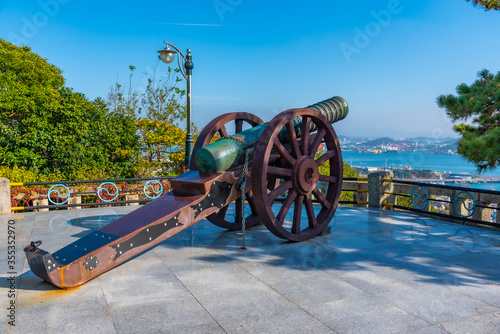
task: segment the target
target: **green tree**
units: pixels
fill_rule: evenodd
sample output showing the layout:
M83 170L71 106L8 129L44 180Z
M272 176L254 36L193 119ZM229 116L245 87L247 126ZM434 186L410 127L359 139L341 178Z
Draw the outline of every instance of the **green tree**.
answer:
M60 70L26 47L19 47L0 39L0 165L11 167L17 166L26 168L33 172L45 174L60 173L67 179L100 176L123 177L134 176L139 147L139 140L133 114L109 112L102 100L89 101L83 94L75 92L64 85L65 81Z
M483 7L486 11L491 10L500 10L500 1L498 0L467 0L468 2L472 1L476 6L479 5Z
M480 172L493 169L500 165L500 71L495 75L486 70L483 70L478 73L478 80L469 86L465 84L459 85L456 89L458 96L448 95L442 95L437 98L437 102L438 106L446 109L448 115L453 122L459 121L470 122L454 125L454 130L462 135L458 143L458 153L477 166Z
M344 178L351 177L359 177L359 173L347 163L343 160L343 176ZM329 161L326 161L323 165L319 166L319 170L320 174L325 175L329 175L330 171L330 165ZM353 192L348 191L346 192L342 192L340 196L340 201L353 201ZM317 156L318 157L323 153L318 153Z
M180 70L172 70L169 66L165 77L156 78L156 71L151 77L147 77L147 84L143 92L136 93L132 85L132 78L135 67L131 66L127 94L125 87L116 82L108 95L108 107L112 110L127 110L132 111L141 116L136 122L141 145L141 149L143 153L140 174L144 176L161 175L180 175L183 171L185 152L184 142L186 134L182 127L179 123L186 119L187 113L186 107L183 102L185 91L176 86L182 80L176 75ZM196 136L197 128L192 124L193 132Z

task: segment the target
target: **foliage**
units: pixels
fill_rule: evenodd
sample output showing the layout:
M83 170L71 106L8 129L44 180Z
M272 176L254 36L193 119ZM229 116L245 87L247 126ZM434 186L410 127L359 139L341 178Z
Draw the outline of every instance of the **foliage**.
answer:
M152 167L158 174L163 175L173 174L176 175L182 174L185 157L184 141L186 136L185 131L177 127L166 121L158 121L147 119L138 120L138 125L142 140L142 148L146 155L145 160L148 166Z
M141 104L146 113L144 118L159 121L165 121L178 126L180 125L176 122L186 119L187 115L187 107L181 104L181 99L187 92L177 87L177 84L182 81L182 80L174 74L181 72L177 69L173 71L169 66L167 70L167 75L163 78L156 80L155 75L151 78L147 78L148 83L144 92L141 97Z
M448 115L454 122L459 120L466 121L470 120L472 124L462 123L454 126L454 130L463 136L458 143L458 153L477 166L480 172L494 169L500 165L500 71L495 75L486 70L478 71L478 79L471 85L461 84L456 89L459 96L447 95L438 96L437 104L441 107L446 109Z
M479 5L483 7L486 11L491 10L500 10L500 1L498 0L467 0L468 2L472 1L473 2L475 6Z
M406 194L409 196L405 196L397 195L395 197L395 204L401 206L412 208L414 207L412 202L411 201L410 194Z
M124 110L142 117L136 119L136 124L141 145L142 158L136 169L137 174L141 176L166 175L178 175L182 173L185 161L185 148L184 141L187 134L178 123L186 118L187 112L186 106L181 103L186 91L176 87L181 80L175 75L180 71L168 68L166 76L158 79L154 73L152 77L147 78L147 85L143 93L137 93L132 87L132 78L135 67L131 66L127 93L125 94L125 88L117 81L108 94L107 106L112 110ZM196 138L197 131L196 127L192 124L193 132Z
M356 170L344 161L343 162L343 177L359 177L359 175ZM325 175L330 175L330 167L329 160L327 160L323 165L319 166L319 170L320 174ZM353 201L353 192L348 191L350 192L342 192L340 197L340 201Z
M59 69L26 47L19 47L0 39L0 166L16 167L21 166L34 173L43 175L58 174L63 176L58 179L93 178L97 175L106 175L112 177L134 177L138 153L139 143L133 114L121 112L109 112L102 100L89 101L84 95L64 86L64 79Z
M185 91L175 86L182 80L174 74L180 70L173 70L168 67L166 76L157 80L154 76L148 79L148 83L144 92L141 97L141 103L146 113L145 118L138 121L142 140L142 150L147 153L146 161L150 166L154 166L158 175L178 175L182 173L185 162L185 143L186 133L178 123L178 121L183 121L187 116L187 110L186 106L181 104L181 99L185 95Z

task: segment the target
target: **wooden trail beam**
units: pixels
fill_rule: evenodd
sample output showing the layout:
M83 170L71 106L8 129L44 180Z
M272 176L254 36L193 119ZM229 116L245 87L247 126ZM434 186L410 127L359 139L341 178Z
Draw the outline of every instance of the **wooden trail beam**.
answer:
M171 180L173 191L93 232L57 251L52 254L39 248L41 241L33 242L24 249L31 269L35 275L60 288L68 288L80 285L90 280L154 246L232 202L242 194L237 188L239 177L239 170L222 174L210 173L201 173L197 171L188 172Z

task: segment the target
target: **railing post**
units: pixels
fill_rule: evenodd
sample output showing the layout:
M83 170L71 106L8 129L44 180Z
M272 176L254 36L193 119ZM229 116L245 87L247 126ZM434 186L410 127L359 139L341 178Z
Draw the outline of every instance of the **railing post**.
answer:
M126 201L133 200L139 200L139 195L137 194L129 194L124 196ZM126 206L134 206L139 205L139 202L135 203L127 203Z
M33 200L33 206L42 206L49 205L49 202L47 198L43 199L39 199ZM37 209L33 211L38 212L36 211L40 212L49 211L48 207L43 209Z
M68 201L68 204L80 204L82 203L81 196L73 196L75 197L70 197ZM74 207L69 207L66 209L70 210L81 209L81 206L78 206Z
M386 178L392 179L394 174L390 171L382 171L378 172L373 172L368 175L368 206L372 208L383 208L383 203L392 196L384 193L393 193L393 183L387 183L387 181L384 185L383 179Z
M496 223L500 224L500 210L496 210ZM496 207L499 208L500 208L500 201L496 203Z
M11 200L10 183L9 179L5 178L0 178L0 214L6 214L11 213Z

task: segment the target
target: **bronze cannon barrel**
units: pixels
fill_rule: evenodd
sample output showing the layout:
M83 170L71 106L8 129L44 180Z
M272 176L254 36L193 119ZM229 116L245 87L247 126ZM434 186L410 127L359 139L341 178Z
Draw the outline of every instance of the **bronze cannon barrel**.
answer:
M245 151L249 149L249 155L253 156L253 148L258 141L268 123L265 123L241 132L227 138L223 138L214 143L201 148L195 153L195 160L199 171L206 172L215 172L220 173L243 163L245 158ZM347 116L349 110L347 102L341 97L336 96L311 105L305 108L314 109L326 117L328 121L332 124L343 119ZM295 129L297 136L300 137L300 126L303 118L299 117L294 118ZM287 143L287 138L286 131L282 130L278 137L282 143ZM310 127L310 132L317 130L315 125L312 121Z

